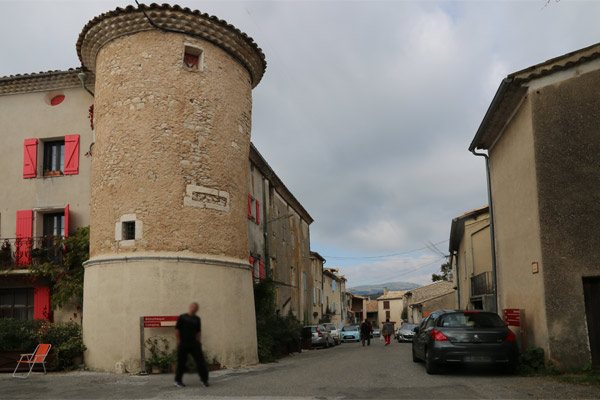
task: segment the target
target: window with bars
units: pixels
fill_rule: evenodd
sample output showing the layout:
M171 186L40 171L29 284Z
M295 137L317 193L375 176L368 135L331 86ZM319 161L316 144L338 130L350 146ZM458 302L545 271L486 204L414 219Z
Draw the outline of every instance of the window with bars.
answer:
M34 316L34 292L33 288L23 288L21 289L0 289L0 318L12 318L20 320L33 320Z
M135 229L136 231L135 221L125 221L123 222L122 223L122 240L135 240Z

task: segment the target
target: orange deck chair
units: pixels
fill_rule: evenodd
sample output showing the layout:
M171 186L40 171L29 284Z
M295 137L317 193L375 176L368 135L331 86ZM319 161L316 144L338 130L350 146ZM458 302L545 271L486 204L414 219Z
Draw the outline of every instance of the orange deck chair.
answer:
M22 354L13 373L13 377L22 378L27 378L31 373L36 363L42 365L45 373L46 373L45 362L46 362L46 358L49 353L51 348L51 344L39 344L36 348L34 352L30 354ZM17 376L17 370L22 363L29 367L29 372L25 375L21 374Z

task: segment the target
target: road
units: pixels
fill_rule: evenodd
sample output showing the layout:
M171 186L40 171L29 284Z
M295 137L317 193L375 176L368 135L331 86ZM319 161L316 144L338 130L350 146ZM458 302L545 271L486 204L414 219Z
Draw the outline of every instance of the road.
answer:
M172 387L173 374L144 376L107 374L88 372L55 373L46 375L36 374L27 379L14 379L8 374L0 374L0 399L24 398L89 399L112 398L167 398L182 399L202 397L238 398L243 397L310 398L350 398L468 399L575 398L600 398L599 388L561 384L551 378L508 376L493 371L455 370L436 376L427 375L422 364L412 363L410 345L394 342L387 348L379 340L375 340L370 347L363 347L359 344L343 344L335 348L310 351L288 357L277 363L235 370L218 371L211 376L211 387L203 388L196 375L185 374L184 382L189 386L181 389Z

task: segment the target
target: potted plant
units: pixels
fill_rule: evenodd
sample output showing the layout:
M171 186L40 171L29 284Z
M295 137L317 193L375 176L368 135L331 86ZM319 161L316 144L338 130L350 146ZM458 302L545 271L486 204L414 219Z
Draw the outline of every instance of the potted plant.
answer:
M44 263L47 260L48 250L49 249L42 247L38 248L34 248L30 251L32 262L35 265L40 265Z
M216 356L214 357L213 357L212 361L208 363L208 370L212 372L212 371L216 371L221 369L221 365Z
M155 336L147 339L145 344L150 353L150 357L146 362L146 369L150 371L154 374L156 374L169 371L176 359L176 353L170 349L170 344L167 338L160 336Z

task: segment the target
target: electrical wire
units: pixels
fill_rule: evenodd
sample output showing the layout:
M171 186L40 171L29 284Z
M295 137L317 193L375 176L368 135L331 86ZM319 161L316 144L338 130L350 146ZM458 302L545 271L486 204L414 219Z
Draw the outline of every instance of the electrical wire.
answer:
M430 249L430 245L438 245L449 241L449 239L444 240L427 246L420 248L391 254L371 256L359 257L339 256L323 255L323 257L331 259L340 260L356 260L384 258L388 258L411 253L423 250Z

